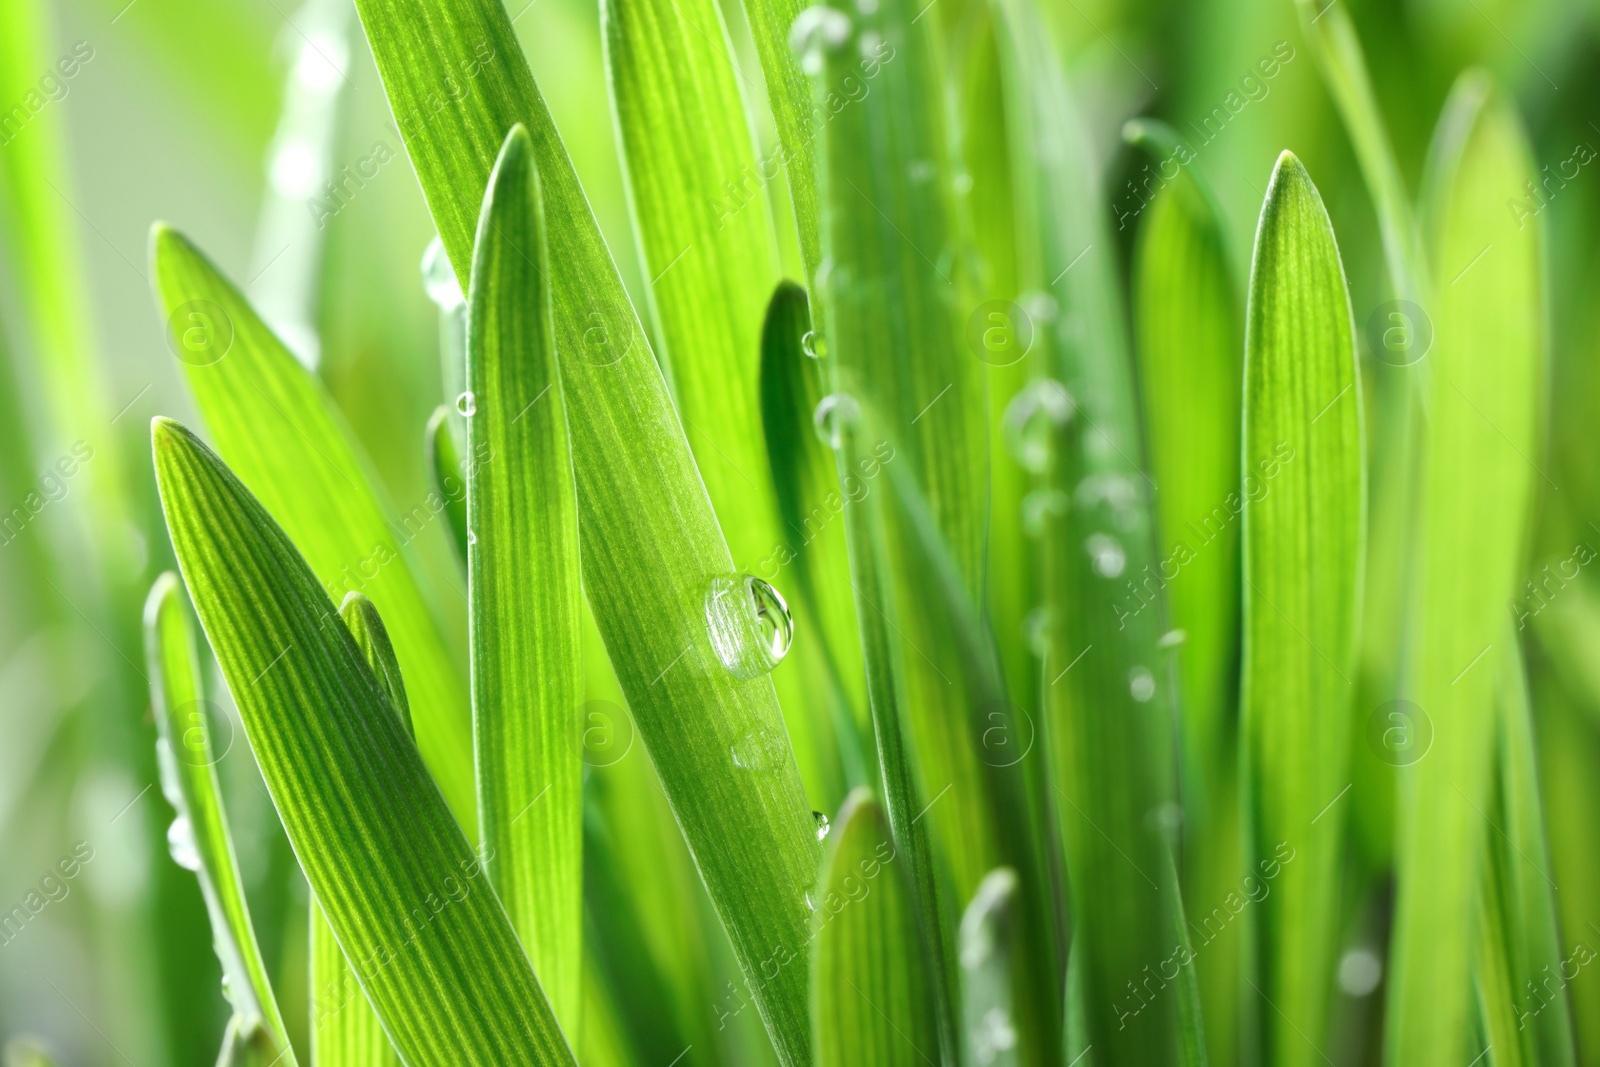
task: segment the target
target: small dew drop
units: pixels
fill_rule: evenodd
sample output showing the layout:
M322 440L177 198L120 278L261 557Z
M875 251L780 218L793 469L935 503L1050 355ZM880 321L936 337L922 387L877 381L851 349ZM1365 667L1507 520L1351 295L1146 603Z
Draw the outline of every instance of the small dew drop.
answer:
M1029 317L1036 328L1054 321L1059 314L1059 303L1050 293L1035 289L1019 296L1017 302L1021 308ZM969 175L968 180L969 186L971 180Z
M1350 996L1358 998L1368 996L1377 988L1382 976L1382 960L1369 947L1361 946L1349 950L1342 955L1338 967L1338 983L1341 991Z
M1023 531L1030 537L1039 538L1046 534L1051 522L1065 517L1069 509L1069 498L1063 491L1046 489L1030 492L1024 498L1021 505Z
M1091 564L1096 574L1103 578L1114 579L1122 574L1126 566L1126 554L1121 544L1115 537L1102 533L1097 533L1089 536L1085 543L1085 547L1091 559Z
M815 912L815 904L811 892L807 891L804 895L804 898L808 911Z
M1034 655L1044 658L1048 655L1052 617L1050 610L1042 606L1034 609L1025 616L1022 622L1023 637L1027 645Z
M1168 631L1157 640L1157 647L1161 649L1173 648L1182 645L1187 639L1187 632L1181 628Z
M776 589L762 579L747 574L736 576L719 576L710 582L705 599L705 612L711 645L726 669L739 678L752 678L771 671L787 654L793 639L793 621L786 601Z
M813 330L807 330L802 337L801 342L803 354L811 359L820 359L825 357L827 350L826 340Z
M876 13L879 7L879 0L856 0L856 7L859 14L863 16L870 16Z
M1150 701L1155 694L1156 684L1153 674L1146 667L1138 666L1129 671L1129 684L1130 694L1136 702L1143 703Z
M424 252L421 267L424 288L428 296L441 310L448 311L461 306L465 301L462 290L440 239L436 235Z
M477 540L475 531L468 529L467 534L467 543L470 545L477 545Z
M970 194L974 186L974 181L972 175L968 172L964 171L956 175L953 181L953 187L955 192L959 195L964 196Z
M179 815L169 826L167 834L169 851L173 860L186 869L197 872L200 868L201 863L191 823L186 815Z
M1008 450L1023 468L1033 473L1043 473L1049 469L1054 457L1054 436L1071 421L1075 410L1074 402L1061 383L1053 379L1039 379L1020 391L1007 406L1003 421L1003 431Z
M985 1065L996 1062L1001 1053L1009 1051L1015 1047L1017 1040L1016 1030L1008 1011L1001 1007L993 1007L983 1014L972 1037L974 1056L978 1064Z
M846 430L859 422L861 415L860 405L855 398L845 393L834 393L824 397L819 403L814 414L814 424L819 438L832 449L837 450L842 447Z
M816 5L801 11L792 25L789 40L791 50L800 58L802 70L810 76L820 75L825 67L827 54L836 50L847 42L852 32L851 20L844 13L823 5Z
M883 49L883 39L879 33L869 30L862 33L858 40L858 50L861 57L864 61L870 62L878 58ZM874 11L877 6L877 0L866 0ZM863 11L864 15L872 12Z
M823 812L817 811L812 812L815 825L815 829L816 837L819 842L825 840L829 833L830 829L830 822L827 816Z
M469 390L458 395L455 405L458 412L465 417L470 417L476 414L477 408L475 394Z

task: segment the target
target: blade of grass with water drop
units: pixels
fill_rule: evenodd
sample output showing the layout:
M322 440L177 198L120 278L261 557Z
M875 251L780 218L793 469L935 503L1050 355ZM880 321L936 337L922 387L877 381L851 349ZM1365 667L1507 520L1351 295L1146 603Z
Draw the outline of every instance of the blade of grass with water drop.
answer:
M398 1067L400 1061L342 951L322 909L314 899L310 902L312 1019L312 1057L316 1067ZM387 699L390 708L409 734L412 730L412 722L400 668L384 623L371 601L360 593L350 592L340 607L341 617Z
M1263 1056L1273 1064L1313 1064L1323 1059L1339 925L1345 796L1351 787L1348 754L1364 550L1364 442L1353 321L1342 261L1321 197L1299 160L1285 151L1274 169L1258 226L1249 295L1245 365L1243 457L1244 621L1241 722L1245 808L1245 869L1274 887L1254 913L1254 954L1245 974L1258 994L1249 998Z
M1133 324L1151 474L1159 490L1156 509L1163 574L1177 644L1185 837L1183 891L1190 907L1222 901L1236 887L1241 866L1237 768L1240 631L1240 456L1243 330L1242 309L1224 227L1216 202L1190 157L1178 176L1158 193L1141 217L1132 270ZM1211 1062L1237 1062L1240 929L1231 924L1208 942L1197 964ZM1124 129L1127 139L1165 160L1186 158L1170 128L1141 119Z
M1430 361L1432 383L1423 486L1423 566L1407 695L1433 724L1433 746L1401 783L1405 806L1398 842L1398 886L1388 1005L1387 1049L1394 1062L1441 1066L1470 1058L1463 1040L1471 1022L1470 956L1477 895L1494 739L1494 644L1504 640L1505 606L1513 597L1535 485L1544 356L1543 286L1539 227L1519 229L1505 198L1535 174L1522 125L1511 105L1479 75L1466 75L1451 94L1430 158L1429 245L1435 274L1456 279L1441 289L1433 310L1436 338Z
M304 551L325 589L362 591L384 610L415 701L418 744L457 816L468 829L475 824L470 724L465 685L446 648L404 547L437 515L422 502L395 521L377 493L366 461L320 382L282 345L228 280L186 238L158 223L151 235L151 258L156 292L196 403L223 454Z
M1014 960L1018 957L1016 918L1018 889L1016 873L1003 867L987 875L963 915L960 932L960 957L963 973L963 1017L969 1062L997 1067L1018 1067L1017 1045L1012 1007L1015 994Z
M144 612L146 660L150 672L152 705L159 732L158 752L163 790L186 830L177 834L179 848L192 849L194 866L211 923L215 949L224 969L225 987L237 1025L247 1032L262 1026L268 1049L290 1067L296 1062L252 926L222 798L211 734L210 708L204 698L200 666L177 575L167 571L153 585Z
M382 688L313 572L278 525L216 455L177 423L157 419L152 431L157 478L168 527L189 591L237 705L258 764L312 890L398 1052L408 1062L574 1063L550 1006L480 863Z
M566 413L552 334L549 269L541 191L527 132L519 126L506 139L485 194L468 294L467 387L473 403L466 421L469 454L486 458L471 468L468 497L468 586L472 697L482 850L488 872L568 1033L578 1032L582 917L582 769L576 719L583 692L577 507Z
M765 175L781 161L786 177L808 289L812 289L821 257L816 144L819 123L827 120L814 110L812 89L793 46L792 31L801 12L808 6L803 0L744 0L743 7L764 76L768 102L778 135L778 149L760 163L758 185L769 180Z
M763 319L777 274L777 251L772 221L757 178L757 157L726 29L716 0L609 0L601 7L610 92L625 168L629 200L652 299L650 303L664 366L683 425L737 569L778 585L785 542L767 469L759 390ZM773 676L812 804L831 809L845 793L828 708L821 644L815 638L795 645Z
M358 6L383 82L441 238L459 276L469 266L479 197L506 132L518 121L527 125L544 193L555 330L577 484L584 589L629 705L782 1060L799 1065L810 1056L804 967L794 965L808 932L805 892L813 884L818 851L813 822L770 680L734 677L711 644L705 607L712 579L733 574L733 564L642 327L624 290L577 178L499 0L359 0ZM471 93L441 111L429 109L439 84L470 72ZM749 628L758 627L754 604L742 606Z
M1022 402L1033 409L1024 427L1049 446L1032 460L1041 488L1066 505L1044 512L1041 584L1047 617L1042 729L1071 894L1072 970L1081 998L1066 1008L1083 1025L1072 1037L1102 1065L1204 1063L1192 959L1171 852L1175 789L1171 668L1158 642L1166 631L1147 479L1142 469L1132 375L1122 327L1113 246L1100 205L1089 145L1074 112L1066 77L1035 6L1019 0L996 5L1008 116L1018 232L1019 286L1047 293L1059 311L1039 331L1040 361L1054 380L1038 381Z
M811 955L813 1020L818 1067L905 1067L934 1062L940 1048L928 986L930 981L917 948L918 924L905 865L896 851L885 814L868 790L860 787L851 794L837 818L816 889L817 906Z

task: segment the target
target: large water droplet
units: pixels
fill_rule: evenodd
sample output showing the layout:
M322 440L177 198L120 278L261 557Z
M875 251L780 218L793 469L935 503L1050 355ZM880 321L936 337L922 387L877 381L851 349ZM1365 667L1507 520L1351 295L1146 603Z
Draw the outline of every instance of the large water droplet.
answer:
M428 297L442 310L451 310L464 304L464 296L454 271L440 239L436 235L426 249L421 264L423 284Z
M1126 556L1122 545L1115 537L1102 533L1090 534L1085 543L1085 548L1090 557L1093 569L1100 577L1111 579L1122 575L1126 565Z
M1142 666L1131 668L1129 675L1129 682L1130 694L1135 701L1141 703L1147 702L1153 698L1156 688L1156 682L1151 671Z
M826 354L827 349L826 340L817 334L815 330L807 330L804 334L801 342L804 355L813 359L822 359Z
M1032 491L1024 497L1021 506L1023 531L1030 537L1039 538L1045 535L1051 522L1063 518L1069 511L1069 497L1060 490L1046 489Z
M167 836L169 851L173 860L181 866L192 871L199 871L201 863L191 823L186 815L179 815L169 826Z
M860 421L861 409L855 398L845 393L834 393L822 398L814 412L814 425L820 439L832 449L837 450L842 447L846 430Z
M705 613L712 647L727 670L738 678L752 678L771 671L786 655L793 639L793 622L786 600L768 583L752 575L717 576L710 582L705 599Z
M455 405L458 412L465 417L470 417L476 414L477 408L475 395L471 390L460 393L457 397Z
M809 75L816 76L823 72L827 54L837 50L849 40L852 30L851 20L843 12L818 4L800 12L792 25L789 40L791 49L800 59L802 70Z
M1003 432L1009 451L1023 468L1034 473L1043 473L1049 469L1054 457L1054 436L1070 422L1075 410L1074 402L1061 383L1053 379L1039 379L1020 391L1007 406L1003 421Z
M821 811L812 811L815 827L816 837L819 842L825 840L829 833L830 829L830 822L827 816Z

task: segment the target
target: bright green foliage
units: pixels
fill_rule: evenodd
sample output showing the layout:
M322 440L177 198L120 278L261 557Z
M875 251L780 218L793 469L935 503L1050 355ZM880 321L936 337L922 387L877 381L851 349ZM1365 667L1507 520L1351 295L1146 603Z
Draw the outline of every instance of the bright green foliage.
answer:
M212 717L204 696L200 667L177 575L167 572L153 586L145 608L146 661L150 671L152 703L159 732L158 753L163 792L177 813L170 836L176 860L196 871L211 923L214 941L234 1015L230 1029L251 1035L254 1047L292 1067L296 1062L255 937L224 808L215 764L219 757L211 743Z
M483 869L382 688L312 571L279 527L216 455L175 422L156 420L152 436L164 511L191 596L238 706L254 754L309 884L374 1008L405 1061L420 1063L499 1062L573 1063L571 1052Z
M1310 1064L1322 1060L1340 914L1341 851L1347 806L1350 723L1364 546L1364 443L1352 315L1339 251L1320 196L1300 161L1286 151L1275 168L1260 218L1252 270L1245 350L1243 465L1244 491L1244 642L1242 722L1248 885L1271 883L1254 914L1255 952L1249 971L1263 1054L1273 1064Z
M565 407L553 343L541 192L526 132L518 126L508 137L489 184L479 228L468 302L467 387L472 400L467 421L468 451L475 459L468 476L468 580L471 675L482 850L491 881L504 904L568 1033L577 1033L582 916L582 782L576 716L583 688L577 510Z
M1495 655L1524 549L1529 506L1539 480L1537 423L1545 360L1540 226L1523 226L1505 207L1506 190L1517 190L1535 173L1519 118L1480 74L1459 81L1439 125L1430 163L1427 219L1432 270L1441 283L1430 311L1435 342L1428 358L1431 386L1423 475L1423 566L1407 693L1433 727L1432 749L1406 776L1398 861L1399 881L1387 1045L1394 1062L1424 1066L1470 1060L1472 940L1462 932L1474 929L1495 743Z
M817 1067L910 1067L936 1061L938 1042L921 954L917 949L918 928L906 870L894 846L884 813L867 789L854 790L838 816L815 893L817 906L811 953L813 1013Z
M280 519L330 597L358 590L381 606L415 700L418 744L458 819L470 827L474 822L469 714L464 683L450 659L423 592L413 574L405 547L434 516L423 504L394 519L380 499L366 463L323 387L274 336L239 293L192 244L173 230L158 224L151 234L151 260L157 294L195 399L221 452L251 490Z
M801 951L809 919L803 895L813 881L818 854L810 812L770 679L735 677L712 647L705 608L713 579L733 577L733 564L644 332L625 294L570 163L498 0L462 0L427 6L413 0L362 0L358 5L412 162L457 275L469 262L480 194L505 135L517 121L527 126L544 196L555 332L577 487L585 592L633 716L737 954L747 983L785 1063L802 1064L810 1054L803 967L772 965ZM423 122L420 117L434 86L465 64L475 71L472 94ZM735 601L739 621L755 627L754 605Z

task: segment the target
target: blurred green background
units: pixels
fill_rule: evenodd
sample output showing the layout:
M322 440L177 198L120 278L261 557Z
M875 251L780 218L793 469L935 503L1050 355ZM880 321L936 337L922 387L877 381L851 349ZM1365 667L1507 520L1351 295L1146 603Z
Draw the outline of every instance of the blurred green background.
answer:
M138 624L139 606L154 574L173 565L149 471L147 422L158 413L197 423L148 289L145 241L152 220L169 220L209 253L320 371L402 512L426 496L422 426L441 398L438 313L422 287L420 261L433 232L349 0L5 0L0 20L0 620L0 923L22 906L27 918L0 928L0 1038L41 1034L68 1064L210 1064L227 1014L195 879L168 858ZM1046 7L1095 135L1110 219L1126 252L1146 160L1121 147L1121 124L1138 115L1159 115L1190 140L1227 213L1242 274L1270 168L1283 147L1300 155L1325 197L1346 262L1358 325L1388 295L1372 205L1288 0L1047 0ZM1338 0L1355 19L1401 166L1414 192L1432 129L1452 80L1468 64L1488 66L1517 99L1542 166L1584 162L1540 211L1549 233L1552 335L1551 464L1527 577L1600 540L1600 454L1594 443L1600 266L1600 5L1572 0ZM1561 609L1578 621L1544 628L1532 668L1564 947L1600 937L1600 686L1577 638L1600 583L1585 569ZM510 13L636 303L645 306L603 74L596 0L510 0ZM305 890L218 678L222 778L259 934L297 1045L307 1029ZM464 582L438 522L415 545L464 654ZM762 146L774 144L741 7L724 4ZM1569 986L1585 1053L1600 1049L1600 969L1584 969ZM1370 1059L1378 1000L1350 1000L1342 1060ZM960 54L964 0L938 0L951 54ZM782 224L787 270L798 273L791 227ZM784 220L788 205L772 186L773 212Z

